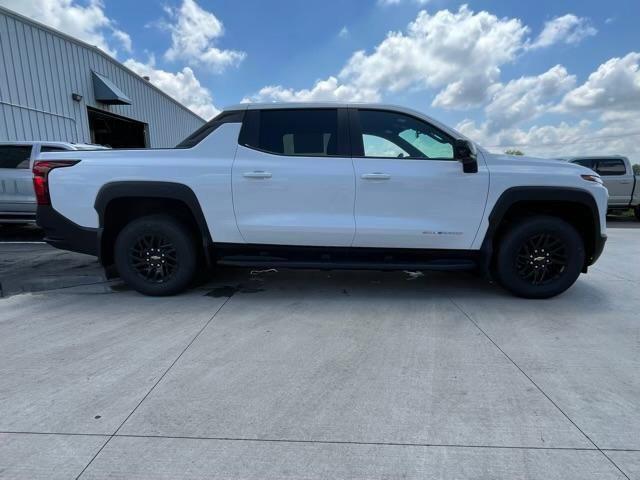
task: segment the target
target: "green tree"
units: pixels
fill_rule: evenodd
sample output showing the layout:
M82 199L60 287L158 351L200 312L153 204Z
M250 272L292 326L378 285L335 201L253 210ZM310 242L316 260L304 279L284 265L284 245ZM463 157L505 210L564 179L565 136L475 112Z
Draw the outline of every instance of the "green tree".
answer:
M505 154L509 155L518 156L523 156L524 154L525 153L521 151L516 149L510 149L505 151Z
M640 175L640 164L634 164L632 168L635 175Z

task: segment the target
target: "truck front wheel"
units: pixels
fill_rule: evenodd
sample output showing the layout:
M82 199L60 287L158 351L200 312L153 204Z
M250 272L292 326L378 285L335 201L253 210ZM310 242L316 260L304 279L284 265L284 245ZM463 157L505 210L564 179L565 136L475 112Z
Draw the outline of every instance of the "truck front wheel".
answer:
M639 221L640 221L640 205L639 205L637 206L636 206L634 211L636 219Z
M188 228L171 216L165 215L151 215L136 219L126 225L117 236L114 248L114 260L119 273L124 282L137 291L146 295L157 296L173 295L186 289L195 276L197 265L197 251L193 237Z
M547 216L537 216L525 219L513 225L500 240L498 248L496 265L498 278L502 286L516 295L527 298L549 298L564 292L576 281L582 270L585 259L584 243L580 235L573 226L558 218Z

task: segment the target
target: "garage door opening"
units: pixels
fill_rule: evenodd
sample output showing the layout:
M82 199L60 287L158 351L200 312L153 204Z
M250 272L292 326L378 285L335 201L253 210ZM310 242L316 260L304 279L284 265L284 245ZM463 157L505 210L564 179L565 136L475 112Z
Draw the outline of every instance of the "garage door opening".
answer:
M124 117L91 108L87 108L92 143L108 146L115 148L145 148L148 146L147 137L147 124Z

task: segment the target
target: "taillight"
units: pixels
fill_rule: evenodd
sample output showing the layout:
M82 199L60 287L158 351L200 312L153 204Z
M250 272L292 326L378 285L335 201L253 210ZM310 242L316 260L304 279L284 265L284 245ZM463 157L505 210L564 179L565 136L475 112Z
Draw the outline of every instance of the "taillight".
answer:
M50 171L56 168L69 167L76 164L81 160L36 160L32 169L33 175L33 181L35 193L38 205L50 205L51 203L48 184L48 176Z

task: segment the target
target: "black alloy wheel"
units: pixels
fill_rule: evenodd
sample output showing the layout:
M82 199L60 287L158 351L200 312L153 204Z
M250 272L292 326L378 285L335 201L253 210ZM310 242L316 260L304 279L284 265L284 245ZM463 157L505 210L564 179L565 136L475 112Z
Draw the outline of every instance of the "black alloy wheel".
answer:
M516 267L518 275L524 280L535 286L548 284L553 282L561 276L567 268L568 262L567 248L562 238L551 233L540 233L529 238L524 242L518 252L516 259Z
M160 214L137 218L126 225L117 236L114 248L114 258L117 269L122 279L132 288L146 295L158 296L173 295L186 289L195 277L199 252L193 232L183 223L173 216Z
M574 226L560 218L546 215L540 215L523 218L512 224L499 239L496 245L495 272L500 284L505 288L518 296L537 299L553 297L565 291L576 281L584 267L586 255L584 241Z
M129 258L132 268L137 271L140 276L146 280L157 283L163 283L169 280L175 273L178 267L176 246L164 235L160 234L142 234L131 248L129 254Z

